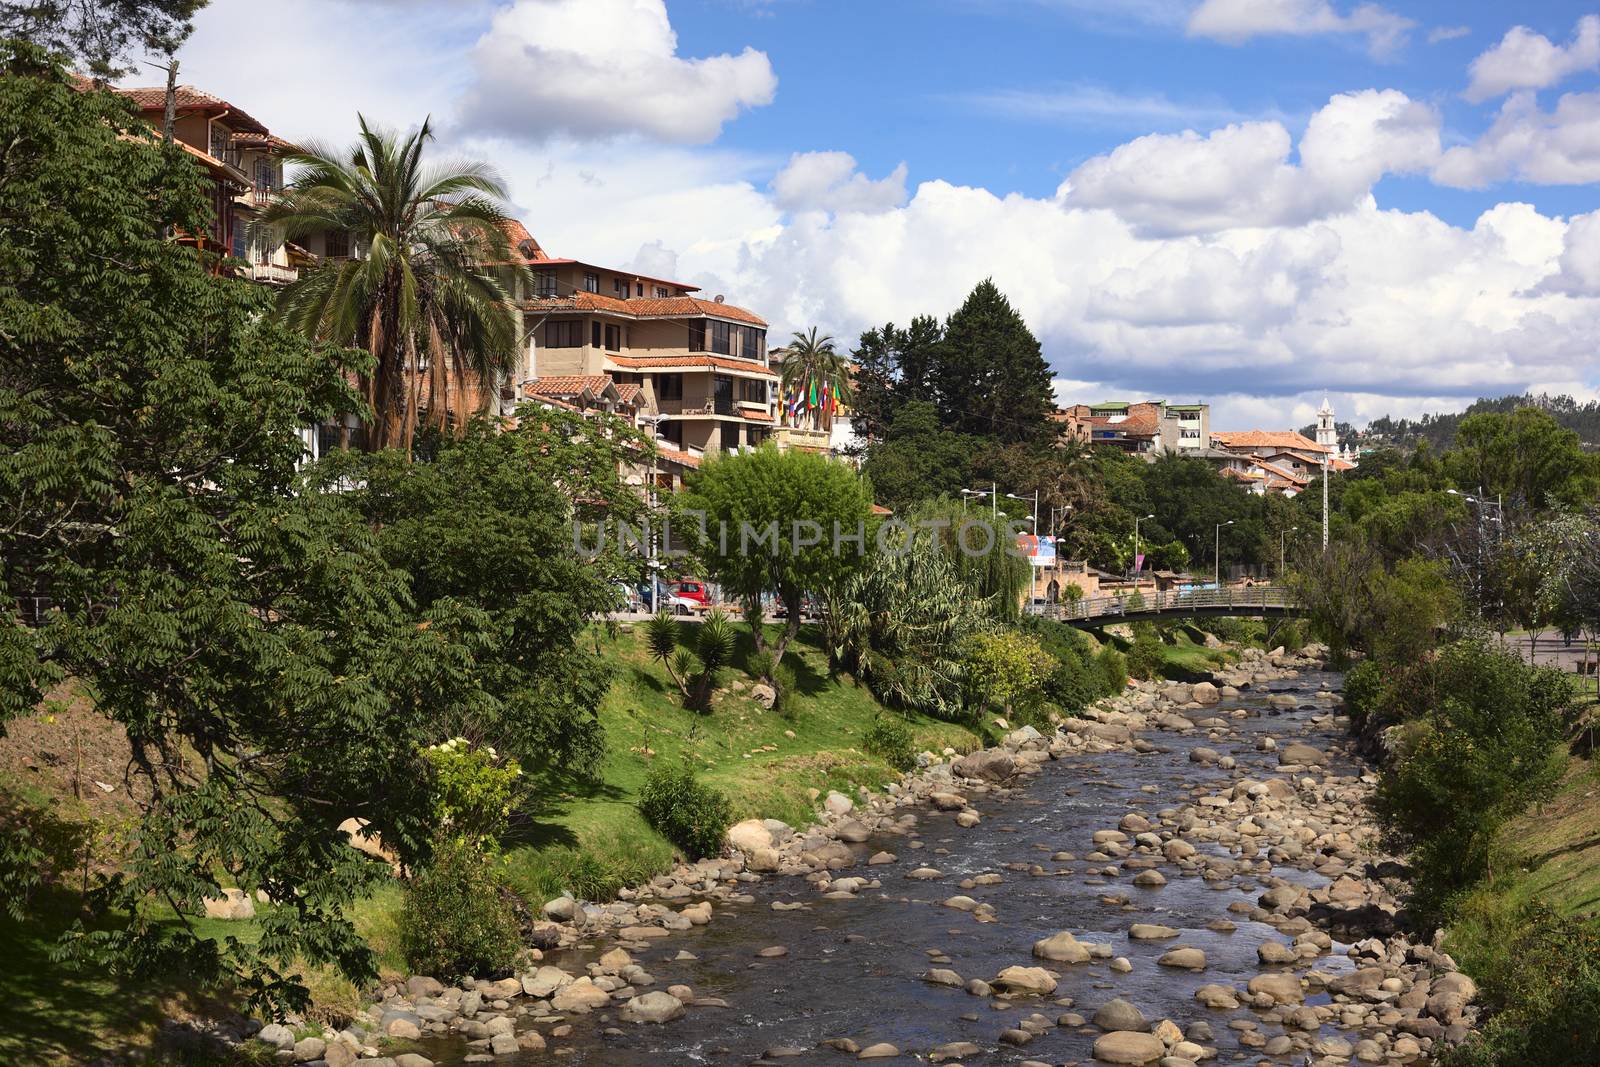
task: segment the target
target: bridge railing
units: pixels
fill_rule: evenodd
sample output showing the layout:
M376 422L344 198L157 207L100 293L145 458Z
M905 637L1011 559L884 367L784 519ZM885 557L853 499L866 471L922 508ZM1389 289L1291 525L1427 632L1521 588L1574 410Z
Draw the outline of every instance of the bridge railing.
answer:
M1260 585L1256 586L1215 589L1178 590L1086 598L1071 602L1029 605L1030 612L1065 621L1158 614L1181 614L1235 610L1246 615L1261 611L1292 609L1299 606L1291 591L1280 587Z

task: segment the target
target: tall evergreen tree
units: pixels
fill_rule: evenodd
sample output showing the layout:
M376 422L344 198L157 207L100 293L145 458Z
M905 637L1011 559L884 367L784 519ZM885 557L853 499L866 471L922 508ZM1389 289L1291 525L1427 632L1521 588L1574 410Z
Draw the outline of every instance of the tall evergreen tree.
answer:
M1016 310L992 282L986 278L947 320L931 379L945 424L959 431L994 438L1007 443L1035 439L1050 426L1048 416L1054 406L1050 370L1041 353L1040 345Z
M855 430L867 441L882 440L896 408L895 373L898 349L897 340L902 332L891 322L880 329L872 328L862 333L857 348L852 351L851 358L855 365L853 413Z
M906 329L897 333L895 340L895 356L899 377L896 387L896 405L916 400L930 401L935 398L933 378L939 355L938 347L943 337L943 328L934 316L916 316Z

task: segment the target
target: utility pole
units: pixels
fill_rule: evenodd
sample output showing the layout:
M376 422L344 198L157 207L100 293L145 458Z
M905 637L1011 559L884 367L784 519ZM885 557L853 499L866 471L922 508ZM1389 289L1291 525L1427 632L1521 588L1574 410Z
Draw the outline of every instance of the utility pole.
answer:
M1135 551L1134 555L1135 573L1136 578L1141 569L1139 560L1140 548L1140 542L1139 527L1141 522L1151 520L1155 518L1154 513L1140 517L1136 515L1135 522Z
M1329 543L1329 466L1328 455L1324 453L1322 459L1322 548L1326 553Z

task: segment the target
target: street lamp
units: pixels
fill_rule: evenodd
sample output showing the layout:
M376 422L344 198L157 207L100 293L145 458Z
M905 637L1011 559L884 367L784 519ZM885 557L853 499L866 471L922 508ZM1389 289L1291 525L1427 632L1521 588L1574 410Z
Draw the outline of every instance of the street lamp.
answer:
M650 570L650 608L652 612L658 610L660 587L659 573L662 565L656 558L655 547L656 533L654 515L657 494L656 451L652 448L649 479L646 496L647 510L647 565ZM659 414L641 416L638 422L651 425L652 444L659 435L659 425L669 420L674 416Z
M1225 522L1216 524L1214 532L1214 584L1220 591L1220 529L1234 524L1234 520L1229 520Z
M1038 533L1038 517L1039 493L1036 488L1032 501L1032 517L1034 532ZM1028 498L1011 493L1006 493L1007 498L1017 500L1026 503Z
M1135 574L1137 574L1140 568L1139 554L1140 544L1139 527L1141 522L1155 519L1154 513L1135 517Z
M997 486L992 482L990 490L960 489L963 499L963 511L965 511L965 498L969 496L990 496L992 503L992 520L997 518Z

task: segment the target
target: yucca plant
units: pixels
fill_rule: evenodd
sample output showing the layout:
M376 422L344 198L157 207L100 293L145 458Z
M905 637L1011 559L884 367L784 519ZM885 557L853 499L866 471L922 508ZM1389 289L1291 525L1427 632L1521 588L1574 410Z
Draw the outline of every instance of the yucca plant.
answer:
M679 623L663 610L647 623L646 638L652 657L661 663L680 692L687 707L709 712L711 699L723 669L729 664L735 651L736 633L733 623L722 610L712 610L698 627L693 642L693 651L680 645Z

